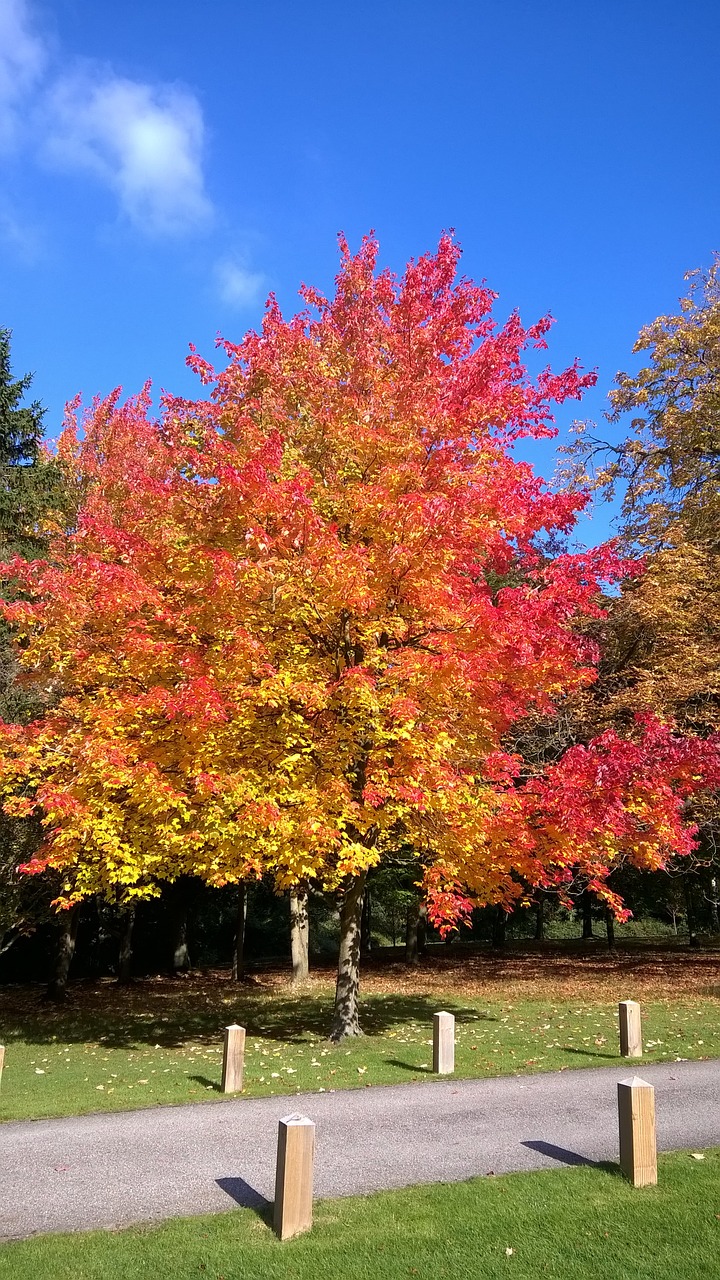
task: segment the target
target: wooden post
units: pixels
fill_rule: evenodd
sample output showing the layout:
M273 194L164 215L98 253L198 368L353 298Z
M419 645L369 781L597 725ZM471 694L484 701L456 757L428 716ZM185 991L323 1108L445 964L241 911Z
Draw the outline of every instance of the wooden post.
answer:
M298 1114L292 1114L279 1121L274 1211L274 1229L280 1240L285 1240L309 1230L312 1224L313 1176L315 1124L309 1119Z
M620 1051L622 1057L642 1057L642 1037L640 1004L630 1000L619 1002L619 1019Z
M0 1089L2 1084L2 1079L4 1064L5 1049L4 1046L0 1045Z
M243 1087L245 1036L245 1028L236 1024L232 1024L225 1029L221 1088L224 1093L241 1092Z
M450 1074L454 1073L455 1020L453 1015L444 1011L433 1014L433 1071L438 1074Z
M623 1174L636 1187L655 1185L657 1181L657 1164L654 1089L650 1084L636 1077L618 1083L618 1105L620 1164Z

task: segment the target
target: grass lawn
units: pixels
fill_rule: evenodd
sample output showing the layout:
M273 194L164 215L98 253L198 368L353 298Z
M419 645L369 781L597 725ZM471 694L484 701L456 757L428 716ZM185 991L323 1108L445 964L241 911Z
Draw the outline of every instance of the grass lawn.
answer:
M222 1053L222 1027L235 1020L247 1027L245 1092L250 1096L363 1087L431 1078L431 1017L442 1007L456 1013L456 1075L472 1077L617 1063L617 999L641 999L647 1061L720 1056L720 990L717 953L664 950L640 945L613 957L605 952L521 951L494 958L487 953L431 955L417 971L398 964L368 970L364 978L363 1020L366 1036L335 1048L325 1041L333 995L330 972L318 973L304 993L293 992L283 975L269 974L237 987L222 973L195 974L186 978L145 980L121 989L111 981L76 984L65 1007L47 1006L39 988L5 988L1 994L0 1041L6 1043L6 1065L0 1097L0 1119L6 1120L129 1108L218 1098Z
M317 1202L312 1233L281 1245L272 1234L267 1213L239 1210L207 1217L172 1220L158 1227L143 1226L120 1231L44 1236L0 1247L0 1280L35 1280L39 1276L60 1280L130 1280L146 1275L158 1280L299 1280L375 1280L444 1280L546 1277L550 1280L692 1280L717 1275L720 1250L720 1150L711 1150L699 1162L689 1152L660 1157L658 1187L635 1191L611 1165L476 1179L456 1185L439 1184L347 1200Z

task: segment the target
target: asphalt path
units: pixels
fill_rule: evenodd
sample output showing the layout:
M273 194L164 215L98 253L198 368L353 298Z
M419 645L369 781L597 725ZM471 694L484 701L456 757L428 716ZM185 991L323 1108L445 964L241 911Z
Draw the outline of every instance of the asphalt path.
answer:
M231 1209L238 1204L261 1208L273 1197L278 1119L295 1112L316 1121L315 1196L345 1196L421 1183L459 1181L476 1176L617 1159L617 1082L637 1074L655 1086L659 1150L696 1149L720 1144L720 1060L649 1065L638 1064L481 1080L436 1079L424 1083L255 1099L239 1099L123 1112L0 1125L0 1239L20 1238L43 1232L86 1230Z

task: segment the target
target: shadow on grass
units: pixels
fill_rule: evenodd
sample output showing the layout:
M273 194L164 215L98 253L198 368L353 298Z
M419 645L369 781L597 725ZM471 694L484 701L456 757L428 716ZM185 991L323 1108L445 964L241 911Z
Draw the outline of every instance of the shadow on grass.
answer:
M39 1045L51 1043L94 1043L106 1049L139 1049L148 1044L166 1049L180 1048L188 1042L220 1045L224 1027L232 1020L246 1027L248 1037L266 1037L293 1045L325 1039L330 1029L333 1003L331 995L289 994L236 985L229 982L187 979L183 984L153 980L137 980L131 988L108 983L89 988L80 983L71 989L71 998L61 1007L45 1003L41 988L16 992L5 1003L2 1024L4 1042L23 1041ZM439 1000L431 995L370 995L361 1002L361 1023L367 1035L382 1035L406 1024L421 1024L430 1031ZM446 1000L443 1005L460 1020L494 1020L491 1016Z
M530 1140L520 1143L525 1147L569 1167L588 1166L608 1174L614 1177L623 1177L621 1168L616 1162L606 1161L598 1161L542 1140Z
M604 1059L615 1062L619 1065L622 1065L623 1059L616 1053L611 1054L598 1052L597 1050L587 1050L563 1045L563 1052L580 1056L584 1056Z
M417 1065L392 1058L385 1058L384 1062L389 1065L418 1074L433 1075L432 1068L425 1066Z
M207 1089L211 1089L218 1093L223 1093L222 1088L219 1082L202 1075L192 1075L187 1078L196 1082L203 1086Z

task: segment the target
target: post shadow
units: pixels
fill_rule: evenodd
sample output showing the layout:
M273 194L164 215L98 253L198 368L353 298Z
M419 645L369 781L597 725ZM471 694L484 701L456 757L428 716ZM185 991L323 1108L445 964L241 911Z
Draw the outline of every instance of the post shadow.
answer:
M249 1209L255 1212L268 1226L272 1226L272 1214L273 1206L271 1202L242 1178L236 1176L216 1179L216 1184L240 1207Z

